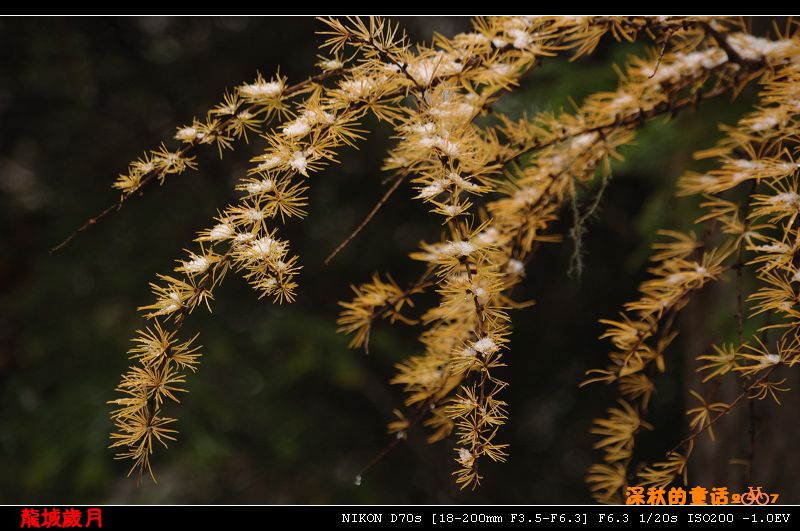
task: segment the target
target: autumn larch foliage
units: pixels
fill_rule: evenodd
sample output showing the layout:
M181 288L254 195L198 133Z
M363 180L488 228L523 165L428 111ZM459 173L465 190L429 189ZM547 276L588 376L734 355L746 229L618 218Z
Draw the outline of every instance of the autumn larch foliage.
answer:
M388 428L400 441L415 424L427 429L429 442L446 441L452 446L455 482L462 488L476 488L482 479L481 462L504 461L510 450L503 441L503 427L509 420L497 368L514 362L509 338L512 313L529 305L512 297L513 288L524 281L538 247L563 240L552 228L563 212L575 216L573 268L580 268L581 221L594 212L597 201L582 202L584 188L604 189L619 149L634 140L637 130L650 120L671 117L712 98L735 97L748 83L760 84L760 100L754 110L727 131L721 144L696 155L718 160L718 168L704 174L687 173L680 180L676 194L697 198L704 210L695 233L664 229L652 255L651 278L641 284L639 298L626 304L619 316L603 320L610 349L608 366L590 371L584 383L601 382L615 386L620 398L592 428L599 454L586 479L597 501L619 503L627 485L664 486L684 479L695 439L712 433L716 421L742 402L768 398L778 402L787 389L783 374L800 360L798 293L800 244L797 139L800 104L800 43L792 26L769 37L754 36L740 19L713 17L492 17L473 19L472 31L449 38L434 34L430 45L412 43L398 26L380 18L321 19L320 73L294 84L277 72L237 86L204 116L176 129L174 148L163 144L136 160L112 183L121 195L116 202L71 237L138 196L152 183L166 184L169 176L196 169L194 151L210 145L223 152L252 137L265 146L236 186L242 199L221 209L169 273L152 282L153 303L140 308L146 322L134 336L129 370L123 375L114 400L112 445L138 475L153 474L150 461L156 447L176 439L175 420L167 411L186 390L188 373L198 369L201 349L197 336L185 338L184 324L197 307L209 308L227 273L243 276L261 299L290 304L299 288L300 261L280 233L281 224L303 217L313 176L336 162L341 151L355 146L365 137L364 120L370 114L394 128L396 142L383 161L395 181L383 201L400 185L413 187L414 198L430 207L431 223L443 226L441 241L423 242L409 257L421 263L419 280L403 288L386 273L353 288L353 299L341 303L340 330L352 336L351 347L368 348L371 328L380 319L420 327L421 350L399 364L393 381L406 391L405 406ZM633 462L637 433L655 428L646 419L656 373L670 370L668 347L678 333L675 316L704 285L728 277L739 291L738 338L719 338L696 363L708 387L693 391L686 437L665 450L664 459L648 465ZM630 57L619 71L618 89L591 95L572 110L510 119L494 105L543 61L560 53L575 58L591 54L606 36L619 41L644 40L650 47L646 55ZM741 394L731 402L714 401L714 380L741 379ZM435 290L439 302L415 317L408 313L416 294ZM742 295L744 277L750 275L761 283L755 292ZM756 318L760 328L753 337L744 337L744 321Z

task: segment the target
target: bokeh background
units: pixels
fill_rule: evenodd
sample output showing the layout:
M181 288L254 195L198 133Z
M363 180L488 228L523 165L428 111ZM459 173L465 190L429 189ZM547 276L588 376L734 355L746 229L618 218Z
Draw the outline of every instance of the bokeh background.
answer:
M691 158L694 150L711 146L719 138L718 123L733 123L755 100L752 88L737 99L708 102L672 121L648 124L616 167L599 216L588 226L584 277L567 277L571 244L545 246L535 258L520 296L537 300L535 307L513 314L514 329L506 374L510 419L499 437L511 444L509 463L485 468L486 479L476 492L458 492L451 479L452 452L447 444L427 445L418 430L355 485L354 476L389 440L384 427L404 398L400 389L388 384L395 362L420 351L414 327L380 325L373 331L371 355L347 349L347 338L336 334L337 300L349 298L349 284L366 280L374 270L389 271L403 284L421 271L407 256L420 240L437 238L440 225L403 187L360 236L326 268L322 260L361 219L382 193L381 155L391 144L391 130L379 124L357 151L344 151L341 164L312 177L310 216L283 229L304 264L297 303L281 307L257 299L245 283L232 274L217 292L213 316L197 310L184 328L202 331L205 358L177 412L180 440L154 458L159 485L126 478L126 464L113 461L107 438L110 427L107 402L125 366L129 339L143 322L135 308L150 301L148 282L172 268L181 251L220 208L236 197L232 186L264 144L257 138L219 160L214 149L199 150L200 170L173 177L84 234L64 250L50 256L48 249L117 196L109 184L140 153L172 138L175 128L220 101L224 89L278 68L294 82L313 73L321 24L312 18L4 18L0 20L0 503L578 503L591 501L582 478L594 458L589 425L614 399L604 386L577 389L585 370L604 364L607 345L596 339L603 329L596 319L614 316L644 277L649 247L658 227L687 227L696 211L693 202L673 199L673 183L685 168L703 168ZM685 434L684 405L694 357L709 347L709 332L731 334L733 308L717 288L709 289L681 317L688 330L671 349L670 371L660 378L651 418L657 431L642 437L641 455L656 457ZM592 92L616 86L612 63L622 64L627 54L644 52L643 45L605 42L592 57L574 62L548 58L500 108L513 114L565 107ZM754 471L765 486L797 502L797 461L788 444L797 440L796 423L769 422L776 407L759 403L759 451ZM741 486L743 473L726 460L743 455L746 428L735 414L721 431L722 443L701 448L692 470L693 484ZM413 39L429 41L435 31L450 35L469 28L469 18L400 18ZM797 399L788 398L783 410L796 411ZM568 219L557 226L562 234L571 228Z

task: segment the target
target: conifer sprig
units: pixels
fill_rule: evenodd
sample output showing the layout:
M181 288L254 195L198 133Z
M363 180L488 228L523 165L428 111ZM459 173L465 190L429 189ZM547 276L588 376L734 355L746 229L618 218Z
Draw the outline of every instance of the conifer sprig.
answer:
M703 174L687 173L678 182L677 195L697 197L703 211L697 231L661 230L647 279L616 319L602 319L611 348L608 366L587 372L587 381L614 385L620 397L591 430L602 455L586 478L597 501L618 502L628 485L661 487L683 478L697 438L713 429L737 404L780 397L788 391L783 374L800 360L800 312L796 309L800 240L800 197L796 142L800 95L800 43L792 28L772 39L754 36L739 19L710 17L477 17L470 31L450 37L435 34L429 45L413 43L396 23L374 18L322 18L321 73L293 86L279 74L240 85L205 115L177 129L178 148L158 147L137 160L113 183L121 199L77 231L92 225L153 183L195 167L194 149L215 144L220 154L257 135L264 148L235 186L242 196L220 212L171 270L151 284L154 300L140 308L147 323L135 335L129 354L132 363L117 387L112 445L140 476L153 474L151 459L156 447L176 440L175 419L166 411L187 389L187 376L199 366L198 336L181 338L182 328L196 307L210 308L227 273L241 275L261 297L280 304L295 301L301 262L279 230L288 220L304 218L311 178L337 162L342 150L357 146L367 133L365 118L370 114L392 126L396 142L384 158L384 169L394 174L394 184L340 250L401 186L411 186L415 200L427 205L439 240L422 242L409 258L424 263L424 274L405 289L387 274L353 288L353 299L342 303L338 330L352 335L350 347L368 349L371 329L379 320L420 327L421 351L400 362L392 382L404 387L406 407L389 426L397 445L417 423L427 429L429 442L451 439L457 486L476 489L486 471L484 463L504 461L510 450L502 440L502 428L509 420L503 368L511 361L511 311L531 305L514 297L540 244L562 241L552 228L568 206L575 216L573 257L581 264L581 235L600 202L614 163L646 122L693 109L708 99L740 93L749 83L761 83L760 104L731 128L719 145L696 155L719 160L717 168ZM646 421L657 373L671 369L670 348L680 329L678 315L705 286L731 275L737 274L737 337L722 337L697 359L706 389L692 389L686 436L656 463L634 463L636 438L642 430L659 429ZM540 63L562 53L576 59L592 53L606 35L618 41L649 40L654 49L620 67L617 89L591 95L572 110L517 117L504 114L495 103L535 76ZM712 396L721 378L739 378L741 393L728 404ZM425 290L436 290L435 304L419 311L414 298ZM753 320L761 326L756 336L744 337L745 322ZM744 293L745 277L760 282L754 293ZM599 195L587 200L584 191L595 186Z

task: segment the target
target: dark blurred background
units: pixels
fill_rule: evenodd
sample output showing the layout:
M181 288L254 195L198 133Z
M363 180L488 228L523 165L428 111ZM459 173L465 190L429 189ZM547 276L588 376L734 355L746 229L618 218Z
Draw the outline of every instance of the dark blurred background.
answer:
M420 266L405 258L421 239L437 239L439 224L403 187L364 232L328 267L321 262L382 195L381 155L392 143L386 125L366 124L373 132L357 151L343 151L342 164L312 176L310 216L281 230L304 265L297 303L280 307L261 300L233 273L217 292L213 315L197 310L184 329L201 331L204 359L176 413L180 440L154 456L159 485L126 478L126 464L112 460L107 402L126 364L130 337L144 323L135 308L152 300L148 285L158 272L169 272L198 229L206 227L218 208L237 198L232 186L264 144L258 137L219 160L214 149L198 150L200 170L173 177L87 232L62 251L50 256L48 249L118 196L109 186L132 158L172 137L176 128L220 101L224 89L277 69L296 82L313 73L321 25L312 18L0 18L0 503L578 503L590 500L583 478L595 455L589 425L614 400L609 388L577 389L585 370L605 364L607 344L596 340L602 329L596 319L615 316L622 303L634 297L657 227L687 227L695 212L692 202L673 199L673 182L686 167L700 168L690 154L718 140L717 123L732 123L754 102L752 89L736 101L709 102L669 123L651 123L617 165L599 217L589 225L583 279L567 277L571 244L547 246L536 256L520 297L537 299L537 306L513 314L514 330L506 372L510 420L498 438L511 443L509 463L485 468L486 479L476 492L458 492L451 479L452 452L447 444L427 445L418 430L354 486L356 472L389 440L384 427L404 398L400 389L388 384L396 361L419 352L415 328L379 324L373 333L371 355L347 349L347 338L336 333L337 300L349 298L349 284L364 281L374 270L389 271L403 284L418 275ZM645 47L606 41L593 56L573 63L561 58L546 60L500 108L514 115L559 108L592 92L616 87L612 65ZM671 371L660 379L651 418L658 429L642 439L644 457L657 456L684 434L685 362L708 348L707 331L731 334L733 309L694 304L686 311L694 326L672 350ZM725 463L740 454L739 430L724 451L694 465L699 477L735 487L742 474ZM412 38L429 42L435 30L449 36L470 27L467 18L400 18ZM796 483L786 471L774 470L766 480L767 487L785 492ZM567 220L557 228L563 234L571 227Z

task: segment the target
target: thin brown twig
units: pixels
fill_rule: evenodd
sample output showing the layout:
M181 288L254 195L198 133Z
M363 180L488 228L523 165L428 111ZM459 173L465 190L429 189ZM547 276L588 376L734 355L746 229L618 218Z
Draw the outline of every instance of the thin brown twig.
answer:
M336 255L337 255L363 230L387 202L400 185L405 180L406 175L402 174L395 177L393 182L383 195L373 207L367 215L343 241L325 258L324 263L327 267Z
M398 434L377 453L371 458L367 464L362 467L356 477L356 482L360 483L362 476L385 458L401 441L405 439L402 432L398 432ZM416 425L424 416L427 411L436 403L434 399L436 394L435 392L419 406L414 416L408 421L408 425L403 432L407 433L408 429Z
M652 79L656 74L661 64L666 51L667 46L673 30L669 30L665 35L663 44L659 54L653 71L648 77L648 79Z
M740 346L744 343L744 278L743 271L745 266L743 257L745 244L743 237L737 252L736 274L737 280L737 334ZM749 483L751 474L752 464L755 457L756 436L755 435L755 400L750 400L748 404L748 458L744 473L745 477L745 483ZM742 208L741 216L743 220L743 231L749 230L749 213L753 195L757 187L757 181L753 180L745 203ZM743 389L746 383L742 381Z
M749 385L729 404L727 408L716 415L705 425L683 439L666 453L668 455L678 450L687 444L694 441L700 435L707 430L720 419L729 413L734 407L738 403L749 394L749 392L759 385L764 383L779 365L773 366L760 378Z

